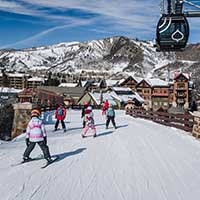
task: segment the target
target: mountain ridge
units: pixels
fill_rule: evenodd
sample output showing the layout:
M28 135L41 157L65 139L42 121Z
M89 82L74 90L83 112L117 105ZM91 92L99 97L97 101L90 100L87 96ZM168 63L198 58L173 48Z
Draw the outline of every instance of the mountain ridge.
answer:
M58 44L46 46L35 47L19 50L5 50L7 49L0 50L0 69L5 68L10 71L23 72L32 71L60 73L67 73L76 75L80 75L82 71L95 71L96 75L103 72L109 74L111 78L116 78L117 75L125 76L130 75L144 77L159 77L166 80L169 76L173 76L174 71L180 71L190 73L193 81L198 83L196 74L200 72L200 44L189 44L185 50L181 52L157 52L152 41L143 41L131 39L123 36L117 36L99 40L94 40L87 42L71 42L67 43L63 42Z

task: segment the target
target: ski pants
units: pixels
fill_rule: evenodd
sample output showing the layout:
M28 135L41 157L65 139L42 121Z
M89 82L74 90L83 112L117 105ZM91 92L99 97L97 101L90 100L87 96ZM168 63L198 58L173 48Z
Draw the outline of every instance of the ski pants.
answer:
M51 157L50 155L49 148L45 142L43 141L39 141L41 142L30 142L30 143L27 147L25 151L23 156L25 157L29 157L29 156L35 147L35 146L37 143L40 147L43 153L45 159L47 159Z
M106 115L106 110L102 110L102 115Z
M59 123L59 121L61 121L62 127L65 131L66 129L65 124L63 120L57 120L55 126L55 130L57 130Z
M85 128L86 124L85 120L83 118L83 128Z
M96 135L96 129L95 125L85 125L83 132L84 137L87 133L90 127L92 129L93 135Z
M110 121L112 121L113 126L116 127L115 118L116 117L112 117L108 116L107 119L106 123L106 127L110 126L109 125Z

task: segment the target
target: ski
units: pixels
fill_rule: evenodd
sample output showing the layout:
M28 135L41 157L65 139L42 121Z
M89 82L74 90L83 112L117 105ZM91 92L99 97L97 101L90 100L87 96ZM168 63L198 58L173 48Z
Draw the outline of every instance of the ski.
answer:
M59 159L59 156L57 156L51 159L53 160L50 162L48 162L43 166L40 168L43 169L47 167Z
M25 161L24 160L20 162L15 164L11 164L11 166L16 166L24 164L30 162L39 160L44 159L43 155L40 155L34 158L31 158Z

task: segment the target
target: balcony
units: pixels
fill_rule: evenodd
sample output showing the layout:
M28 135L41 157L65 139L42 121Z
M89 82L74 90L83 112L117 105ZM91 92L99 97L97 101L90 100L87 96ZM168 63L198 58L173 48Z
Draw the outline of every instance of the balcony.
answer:
M176 90L182 91L186 91L188 89L185 87L177 87Z
M177 99L177 103L180 104L185 104L185 99Z
M184 93L177 93L176 95L177 99L179 97L186 98L187 95Z

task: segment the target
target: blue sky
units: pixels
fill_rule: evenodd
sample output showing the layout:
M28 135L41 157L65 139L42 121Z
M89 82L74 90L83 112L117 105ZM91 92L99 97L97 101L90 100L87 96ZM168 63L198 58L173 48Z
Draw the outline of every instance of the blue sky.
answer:
M132 38L136 38L144 40L153 40L155 37L156 27L160 14L160 0L77 0L0 0L0 48L24 48L28 47L55 44L60 42L79 41L89 41L95 39L100 39L113 36L126 36ZM200 41L200 18L189 19L190 25L190 42L195 43ZM190 1L199 5L200 5L200 0L192 0ZM187 5L187 10L196 10Z

